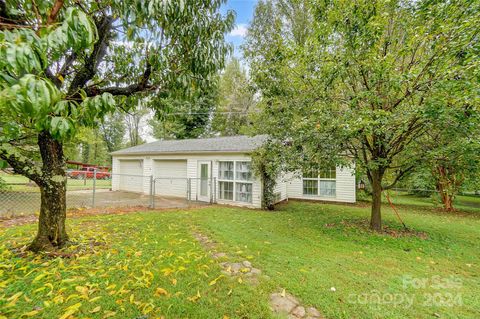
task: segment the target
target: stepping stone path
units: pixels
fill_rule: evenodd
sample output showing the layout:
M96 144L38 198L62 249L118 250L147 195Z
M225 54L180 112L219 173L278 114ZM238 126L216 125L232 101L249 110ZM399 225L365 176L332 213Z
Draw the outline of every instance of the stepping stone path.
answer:
M196 232L193 233L193 234L196 240L207 250L212 251L210 250L215 250L216 244L215 242L210 239L206 236L200 233Z
M302 305L295 297L287 293L274 293L270 295L270 305L272 312L273 312L279 315L287 315L287 318L292 319L324 319L320 312L314 307L306 307Z
M222 273L227 275L236 276L240 276L242 275L246 277L252 277L257 276L261 274L261 270L253 267L251 263L248 261L244 261L242 262L232 263L228 262L224 262L220 263L220 265L223 269Z
M273 313L280 315L287 315L289 319L325 319L317 309L313 307L305 307L293 296L287 293L284 292L280 293L274 293L270 295L270 306ZM238 277L246 277L251 279L250 283L258 283L257 277L261 275L262 271L260 269L253 267L250 261L246 260L241 262L230 262L226 261L219 263L222 268L222 273L226 275ZM228 253L216 251L217 243L207 236L195 231L193 235L203 248L209 251L213 259L228 259Z
M261 275L261 270L253 267L251 263L246 260L242 262L221 262L220 265L223 268L222 273L230 276L255 277ZM210 251L212 258L217 259L227 259L228 255L224 252L220 252L216 250L216 242L213 241L208 237L198 232L194 232L194 236L200 243L205 249Z

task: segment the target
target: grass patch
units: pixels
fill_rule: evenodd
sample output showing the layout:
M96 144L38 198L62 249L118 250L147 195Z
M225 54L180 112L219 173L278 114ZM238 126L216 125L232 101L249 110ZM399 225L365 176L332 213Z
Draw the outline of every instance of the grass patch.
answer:
M39 187L32 181L25 177L21 175L12 174L8 174L0 171L0 178L6 183L6 188L1 191L14 192L40 192ZM80 190L86 190L93 189L93 179L77 179L67 178L67 190L71 191ZM98 189L111 189L111 179L103 180L97 179L95 182L95 187Z
M432 208L430 209L442 210L443 207L440 201L434 197L429 197L413 195L403 191L388 191L391 200L394 205L415 206L423 209ZM454 199L454 208L460 212L475 213L480 213L480 195L457 195ZM366 202L370 202L371 198L368 196L362 195L362 201ZM382 202L385 204L389 204L384 194L382 197Z
M298 202L291 202L272 212L214 206L191 211L153 212L89 217L68 220L69 232L76 244L64 252L82 252L73 258L19 257L14 250L33 238L35 225L22 226L1 230L0 313L12 319L37 311L34 315L40 318L56 318L72 310L75 317L103 318L110 315L116 318L163 317L172 318L271 318L268 302L269 294L283 289L299 298L303 304L315 306L328 318L473 318L479 313L480 274L480 219L478 215L436 214L419 206L401 207L400 212L409 228L428 236L395 236L373 233L361 225L370 212L366 207ZM221 275L219 266L192 236L194 227L218 242L217 246L238 261L248 259L270 279L262 279L256 287L223 276L213 285L208 284ZM363 303L362 294L399 295L413 298L413 303L391 304L372 301ZM401 228L391 209L384 207L385 225L400 232ZM410 284L412 279L425 280L425 286L415 288ZM433 286L439 282L453 285L441 288ZM92 245L92 238L102 244Z

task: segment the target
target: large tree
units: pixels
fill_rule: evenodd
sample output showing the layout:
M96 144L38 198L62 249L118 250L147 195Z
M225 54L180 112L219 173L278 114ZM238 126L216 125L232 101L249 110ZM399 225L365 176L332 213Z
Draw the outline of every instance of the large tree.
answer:
M426 133L418 142L415 148L423 158L418 166L420 171L429 171L433 182L445 210L449 211L454 210L454 198L463 187L478 178L480 174L480 113L477 108L479 99L477 88L464 81L454 81L437 93L433 102L444 106L442 112L438 112ZM480 79L480 69L469 70L476 73L475 78Z
M289 141L284 151L298 155L285 157L297 161L304 158L306 162L349 165L347 158L351 157L358 167L365 171L372 187L371 228L381 230L381 195L383 190L391 188L419 163L423 154L414 149L415 143L425 135L439 114L446 108L464 107L461 105L447 105L435 102L438 91L452 83L460 83L478 88L478 80L468 70L478 68L478 21L480 17L479 2L466 0L440 1L319 1L312 1L309 11L313 19L311 33L303 44L293 41L286 41L268 33L275 41L260 57L252 49L265 42L260 32L249 32L246 51L250 60L253 77L262 94L264 116L261 123L264 129L279 141Z
M65 201L66 181L63 142L74 135L79 126L93 126L117 106L128 109L131 105L124 105L122 98L140 94L144 97L173 89L184 94L190 94L209 83L211 78L223 64L224 57L229 50L224 41L224 34L233 28L234 15L230 12L225 15L218 13L224 0L150 1L129 0L123 1L62 1L26 0L10 1L0 0L0 117L1 128L0 145L0 159L4 160L18 172L37 182L41 192L41 205L38 232L30 247L32 251L49 250L63 246L68 239L65 227L66 205ZM29 138L36 138L39 162L32 160L21 142Z
M101 165L110 165L109 156L108 155L109 151L102 135L98 128L94 127L81 127L76 132L74 137L64 142L63 146L65 159Z
M233 57L227 64L219 79L219 98L212 122L212 131L217 132L224 136L243 134L248 132L250 124L249 114L254 110L254 100L253 91L250 86L246 71L242 67L239 60Z
M124 143L125 131L124 114L121 112L116 112L106 117L102 123L100 123L100 132L105 143L109 153L118 150L123 147Z
M155 115L149 121L154 136L159 139L180 139L195 138L209 134L211 127L211 119L212 113L215 109L218 102L218 91L217 78L212 82L210 86L198 91L196 94L192 95L187 99L181 99L177 97L175 93L157 97L157 99L150 101L158 106Z
M135 105L132 107L130 107L128 112L124 116L124 121L126 129L128 140L128 146L134 146L139 145L144 143L142 136L144 132L143 129L146 123L150 112L146 104L145 99L138 99L135 97L131 97L126 100L126 105Z

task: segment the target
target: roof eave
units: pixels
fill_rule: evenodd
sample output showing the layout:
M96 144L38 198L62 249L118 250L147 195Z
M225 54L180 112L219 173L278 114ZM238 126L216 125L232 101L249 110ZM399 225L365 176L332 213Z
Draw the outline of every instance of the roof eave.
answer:
M200 151L167 151L145 152L124 152L120 153L114 152L110 153L111 156L137 156L142 155L146 156L155 155L169 155L176 154L180 155L187 154L205 154L228 153L232 153L241 154L250 153L254 151L256 149L251 149L249 150L222 150Z

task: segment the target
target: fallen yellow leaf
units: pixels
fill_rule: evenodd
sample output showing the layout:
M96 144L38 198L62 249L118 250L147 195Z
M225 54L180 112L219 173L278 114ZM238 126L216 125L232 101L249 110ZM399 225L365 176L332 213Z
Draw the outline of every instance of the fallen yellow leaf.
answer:
M7 301L14 301L14 300L16 301L23 293L24 292L19 292L15 294L8 298Z
M39 313L39 310L35 310L28 312L22 315L24 316L31 317Z
M194 296L189 297L187 298L189 301L196 302L197 300L201 298L200 292L197 289L197 294Z
M33 279L33 282L39 281L40 280L48 274L45 273L43 273L37 276Z
M96 301L101 298L101 296L97 296L97 297L92 298L88 301L91 303Z
M163 295L168 296L168 293L165 289L161 288L157 288L155 294L155 296L161 296Z
M76 285L75 290L78 292L82 294L88 294L88 288L86 287L81 286L77 286Z
M220 278L224 277L224 275L221 275L219 276L213 280L209 283L209 286L215 285L219 279L222 279Z
M59 319L65 319L74 314L77 310L72 310L74 309L70 310L69 310L62 315Z
M103 317L104 319L107 318L112 317L116 315L116 312L110 311L108 311L108 313L107 311Z
M100 311L101 310L101 306L98 306L96 307L89 312L91 313L95 313Z

